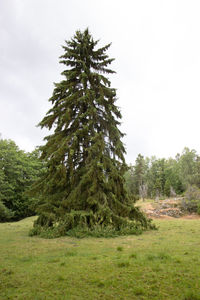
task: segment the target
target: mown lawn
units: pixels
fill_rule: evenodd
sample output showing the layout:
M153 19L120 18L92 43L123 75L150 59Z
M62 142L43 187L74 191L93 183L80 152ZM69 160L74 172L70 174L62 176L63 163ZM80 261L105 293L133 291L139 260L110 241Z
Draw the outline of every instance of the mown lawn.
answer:
M67 237L49 240L35 237L29 237L28 232L32 225L34 218L28 218L16 223L8 223L0 224L0 299L21 299L25 300L32 299L36 300L53 299L128 299L156 299L160 300L175 299L191 300L200 299L200 220L167 219L154 221L159 227L159 231L150 231L138 236L117 237L112 239L94 238L77 239Z

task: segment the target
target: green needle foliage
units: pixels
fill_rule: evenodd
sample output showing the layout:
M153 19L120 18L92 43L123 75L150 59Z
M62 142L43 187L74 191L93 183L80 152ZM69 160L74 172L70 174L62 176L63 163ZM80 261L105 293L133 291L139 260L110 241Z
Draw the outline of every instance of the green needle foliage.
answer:
M110 87L110 80L103 75L115 73L108 67L114 59L110 59L106 53L110 44L96 50L98 41L94 41L87 28L84 32L77 31L74 37L63 46L64 53L61 57L60 63L64 64L65 69L62 73L64 80L56 84L52 97L48 100L52 103L52 107L47 113L39 125L42 128L55 129L53 133L45 138L46 144L41 147L42 154L41 158L47 162L47 173L33 188L41 197L40 204L38 208L38 218L34 225L33 234L39 234L46 232L51 232L51 236L92 234L96 232L98 236L117 233L137 233L150 227L150 223L140 211L132 205L124 186L124 174L127 169L124 157L125 150L121 139L124 135L119 129L121 114L116 104L116 90Z

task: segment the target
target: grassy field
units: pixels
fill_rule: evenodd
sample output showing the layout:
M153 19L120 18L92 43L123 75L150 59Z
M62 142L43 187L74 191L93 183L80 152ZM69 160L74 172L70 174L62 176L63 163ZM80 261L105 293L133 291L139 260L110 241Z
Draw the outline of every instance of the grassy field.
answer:
M28 232L32 225L34 218L28 218L16 223L8 223L0 224L0 299L21 299L25 300L32 299L36 300L53 299L140 299L156 299L160 300L175 299L191 300L200 299L200 220L167 219L154 221L159 227L159 231L150 231L138 236L131 236L106 239L87 238L83 239L61 238L50 240L28 236Z

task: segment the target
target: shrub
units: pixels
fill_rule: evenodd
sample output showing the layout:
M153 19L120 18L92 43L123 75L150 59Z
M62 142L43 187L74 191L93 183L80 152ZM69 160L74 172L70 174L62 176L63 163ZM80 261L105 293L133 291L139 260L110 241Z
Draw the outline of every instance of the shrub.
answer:
M200 204L199 202L197 209L197 212L200 216Z
M190 201L195 200L200 200L200 189L194 185L190 185L187 189L185 193L185 198Z
M182 210L192 213L196 213L199 211L200 214L200 189L197 187L193 185L191 186L189 186L185 193L185 197L183 199L180 204Z
M36 223L35 223L33 228L29 231L29 236L33 236L38 235L43 238L54 238L62 236L70 236L78 238L83 238L87 236L96 237L116 237L122 235L138 235L142 233L144 229L143 228L140 224L134 223L130 224L130 226L123 227L123 226L118 230L111 226L107 226L105 227L98 225L94 226L90 229L85 226L78 226L70 230L66 230L64 226L59 225L54 227L42 227ZM149 222L149 227L146 228L146 230L151 229L157 229L153 223L152 225L150 221Z
M9 221L12 217L13 215L11 211L0 201L0 222L4 222Z
M119 246L117 247L117 251L123 251L123 247Z

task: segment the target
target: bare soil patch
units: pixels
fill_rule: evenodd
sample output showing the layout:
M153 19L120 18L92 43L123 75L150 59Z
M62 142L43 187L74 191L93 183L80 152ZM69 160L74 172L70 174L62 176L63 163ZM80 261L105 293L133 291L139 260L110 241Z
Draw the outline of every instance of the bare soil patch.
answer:
M166 220L177 218L192 220L196 219L200 219L200 216L197 214L189 214L185 215L185 213L180 209L179 204L182 198L174 198L172 199L168 199L162 200L155 202L142 202L140 206L142 211L150 218L155 219L168 219Z
M200 215L195 214L191 214L189 215L185 215L180 218L183 219L189 219L193 220L196 219L200 219Z

